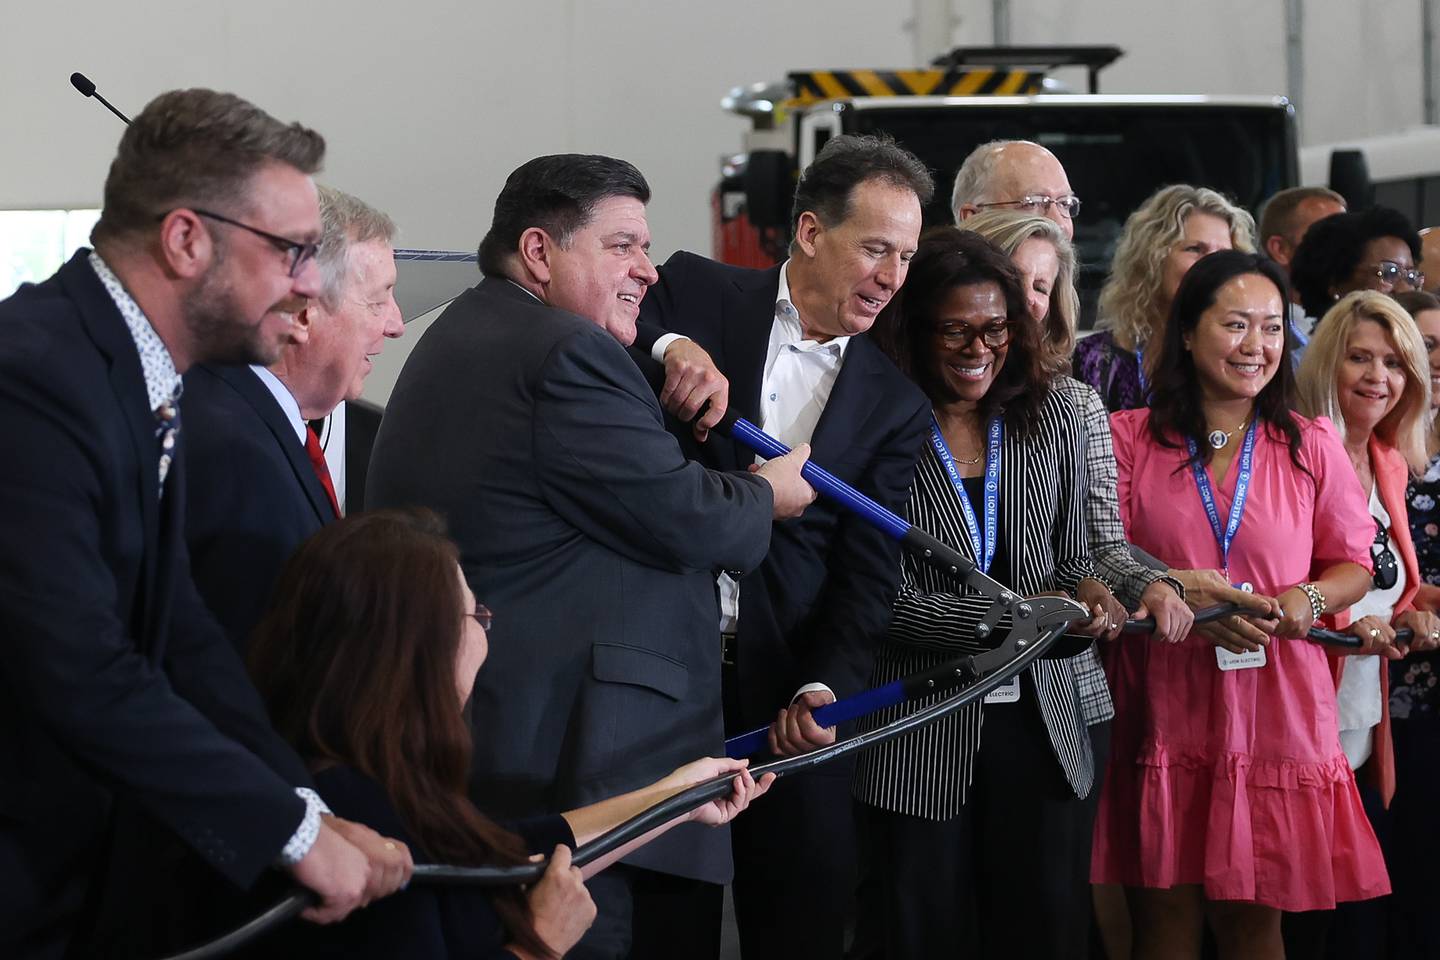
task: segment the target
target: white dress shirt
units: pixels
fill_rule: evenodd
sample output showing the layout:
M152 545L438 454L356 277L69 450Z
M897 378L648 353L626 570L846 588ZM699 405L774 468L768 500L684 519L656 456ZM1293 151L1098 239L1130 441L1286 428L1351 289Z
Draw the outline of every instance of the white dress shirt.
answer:
M1362 766L1373 752L1373 730L1382 720L1380 669L1385 669L1385 662L1377 655L1347 656L1337 696L1338 722L1341 745L1353 771ZM1388 591L1372 587L1351 609L1352 622L1368 615L1389 622L1394 615L1396 603L1406 588L1406 573L1392 539L1390 549L1395 554L1398 574L1396 583ZM1370 494L1370 512L1388 531L1391 527L1391 517L1378 497L1378 484Z
M296 434L297 439L303 446L306 441L307 424L303 418L297 401L283 382L267 368L259 365L251 365L250 368L265 385L273 395Z
M787 260L780 270L774 317L768 343L760 396L759 427L789 447L811 442L815 428L824 411L843 363L850 337L836 337L823 342L805 338L798 311L790 298ZM734 634L739 618L739 583L726 572L718 577L721 633ZM666 334L657 339L651 350L652 358L663 364L665 351L674 341L688 338L678 334ZM806 683L795 693L794 698L813 691L833 692L826 684ZM758 455L755 462L764 462Z
M842 364L849 337L837 337L823 343L804 339L798 311L789 298L788 259L781 269L761 388L759 427L791 448L801 443L809 443L831 393ZM739 583L723 572L719 577L721 614L720 626L723 633L733 633L738 623ZM764 462L758 455L755 462Z

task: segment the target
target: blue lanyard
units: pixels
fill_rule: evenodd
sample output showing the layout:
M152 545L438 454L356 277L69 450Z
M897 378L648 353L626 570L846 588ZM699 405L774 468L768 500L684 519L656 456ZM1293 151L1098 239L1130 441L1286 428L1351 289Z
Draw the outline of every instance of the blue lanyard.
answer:
M936 420L932 415L931 438L932 446L943 465L960 501L963 515L981 572L989 573L998 541L998 491L1003 430L1003 420L998 416L993 417L988 424L983 494L983 505L984 528L982 532L962 479Z
M1222 531L1212 488L1204 466L1199 459L1196 445L1192 437L1186 441L1190 457L1190 465L1195 484L1217 543L1222 552L1222 566L1226 579L1230 580L1228 557L1234 539L1242 521L1252 473L1254 447L1257 433L1258 421L1256 416L1247 431L1240 454L1239 469L1234 496L1226 525Z
M1148 407L1150 403L1151 395L1145 372L1144 351L1143 345L1137 342L1135 353L1137 360L1137 369L1142 398Z
M1309 338L1300 328L1299 324L1291 318L1288 323L1291 332L1301 349L1308 346Z

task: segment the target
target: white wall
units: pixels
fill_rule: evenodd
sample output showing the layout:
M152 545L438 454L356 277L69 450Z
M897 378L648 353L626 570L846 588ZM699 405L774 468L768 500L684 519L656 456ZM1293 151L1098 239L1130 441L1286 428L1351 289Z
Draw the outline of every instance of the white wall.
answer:
M237 3L4 0L0 20L0 209L96 205L120 123L69 88L69 72L83 70L120 109L136 113L156 91L201 84L242 93L283 119L298 119L322 131L331 144L325 179L389 211L401 225L403 245L470 249L478 242L504 174L531 155L559 151L606 152L633 160L650 178L656 196L649 212L658 257L680 247L710 250L708 195L722 154L737 149L747 122L719 111L717 101L730 87L809 67L913 65L906 0L711 0L530 0L514 3L413 0L408 3L254 0ZM1011 33L1013 43L1114 42L1129 53L1103 76L1103 90L1116 92L1285 93L1284 3L1243 0L1012 0ZM1421 119L1420 0L1307 0L1303 139L1321 142L1403 129ZM955 0L957 44L990 42L990 2Z

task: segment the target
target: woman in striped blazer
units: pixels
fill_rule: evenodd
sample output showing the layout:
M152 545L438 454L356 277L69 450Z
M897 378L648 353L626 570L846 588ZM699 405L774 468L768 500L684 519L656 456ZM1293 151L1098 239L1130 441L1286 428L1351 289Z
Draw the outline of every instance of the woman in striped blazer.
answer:
M866 815L877 912L890 959L960 955L1061 958L1080 954L1087 939L1090 824L1082 800L1094 786L1095 771L1085 714L1112 712L1104 682L1085 694L1098 702L1084 705L1073 660L1038 660L1014 685L923 730L861 755L853 789ZM1007 258L979 235L944 226L923 237L901 294L878 319L874 335L900 367L926 391L934 407L931 439L917 467L909 509L912 522L961 550L992 576L1024 596L1061 592L1079 597L1096 615L1086 632L1113 637L1126 613L1094 575L1086 550L1084 500L1084 427L1071 398L1051 390L1043 368L1039 327L1029 321L1018 274ZM882 683L982 647L973 630L990 603L954 580L906 557L891 630L877 657L874 682ZM913 703L876 716L869 723L878 726L920 706Z

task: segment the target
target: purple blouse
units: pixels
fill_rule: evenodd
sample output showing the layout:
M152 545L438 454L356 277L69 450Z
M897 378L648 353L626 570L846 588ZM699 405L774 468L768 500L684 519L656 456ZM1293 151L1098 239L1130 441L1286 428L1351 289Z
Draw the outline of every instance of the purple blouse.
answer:
M1139 409L1147 406L1141 384L1137 354L1119 347L1115 342L1112 334L1108 329L1080 339L1075 350L1072 363L1076 379L1088 384L1096 390L1108 411L1112 413L1130 409Z

